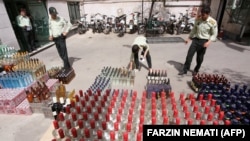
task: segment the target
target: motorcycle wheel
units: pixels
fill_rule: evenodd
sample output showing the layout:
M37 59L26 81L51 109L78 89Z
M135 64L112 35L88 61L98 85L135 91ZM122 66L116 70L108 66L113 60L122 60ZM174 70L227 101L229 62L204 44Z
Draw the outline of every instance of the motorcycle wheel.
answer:
M163 34L165 31L165 27L164 26L160 26L158 32L159 34Z
M138 34L145 34L145 30L144 27L139 27L138 30Z

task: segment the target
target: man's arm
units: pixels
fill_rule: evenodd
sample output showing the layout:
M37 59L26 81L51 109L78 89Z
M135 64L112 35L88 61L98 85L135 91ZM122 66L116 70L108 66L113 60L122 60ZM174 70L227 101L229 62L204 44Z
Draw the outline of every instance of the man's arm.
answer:
M63 33L65 37L71 28L72 26L73 25L66 20L67 19L63 19L64 26L64 30Z
M17 24L19 27L24 28L22 24L21 25L20 16L17 16L16 18Z
M53 38L52 31L51 20L49 18L49 40L51 40L52 42Z
M214 26L213 25L211 29L211 33L210 40L212 41L216 41L218 34L218 27L216 22Z

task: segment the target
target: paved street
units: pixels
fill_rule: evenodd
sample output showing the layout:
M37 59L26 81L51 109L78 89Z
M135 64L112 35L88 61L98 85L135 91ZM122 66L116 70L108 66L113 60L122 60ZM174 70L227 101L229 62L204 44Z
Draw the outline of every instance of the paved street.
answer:
M100 34L94 34L90 31L85 34L80 35L76 34L67 39L68 53L71 62L75 70L76 76L66 87L67 91L71 91L75 89L77 93L80 90L86 91L93 82L96 76L101 73L101 69L106 66L117 67L127 67L129 61L131 50L131 45L137 34L125 34L125 36L121 38L112 32L110 35ZM250 68L249 64L250 58L250 46L245 46L239 45L228 40L222 41L219 40L211 44L205 55L204 61L200 70L201 73L217 73L224 76L229 79L232 83L247 84L250 88ZM150 51L152 59L153 69L162 70L167 70L172 90L177 96L182 92L186 94L193 93L187 83L193 78L191 72L184 76L179 76L178 73L181 70L190 44L186 45L183 43L165 43L163 44L150 44ZM0 115L0 132L1 140L16 141L35 141L39 140L45 136L44 134L51 124L51 120L44 118L42 114L34 114L30 116L16 116ZM31 57L34 58L38 58L46 64L46 68L49 69L55 66L62 66L62 62L54 45L53 46ZM148 72L146 68L142 67L141 71L136 73L135 85L132 89L138 91L138 94L142 94L146 83L146 76ZM194 56L191 68L194 69L196 56ZM187 35L178 35L184 39L188 38ZM165 37L171 37L177 35L170 35L166 34Z

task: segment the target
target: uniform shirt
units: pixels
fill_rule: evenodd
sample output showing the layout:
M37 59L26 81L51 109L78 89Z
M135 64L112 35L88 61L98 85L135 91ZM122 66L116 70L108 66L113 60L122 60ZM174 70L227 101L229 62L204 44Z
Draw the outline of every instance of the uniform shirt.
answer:
M218 34L217 21L211 17L209 16L206 21L204 21L200 18L196 19L194 26L194 27L190 33L189 37L192 38L196 38L194 37L201 39L205 39L213 41L216 41L217 35Z
M49 21L49 35L55 37L55 38L61 36L62 33L65 32L67 33L71 28L72 26L68 21L61 17L57 16L57 18L55 20L50 18Z
M142 51L144 48L145 52L149 50L149 45L148 45L146 37L142 36L138 36L140 37L136 37L132 45L133 46L134 45L138 45L140 49L139 51ZM130 59L132 62L134 59L134 54L132 51Z
M24 27L26 26L26 30L28 31L32 30L31 22L29 17L28 16L24 16L21 15L17 16L16 20L17 19L18 26L23 28Z

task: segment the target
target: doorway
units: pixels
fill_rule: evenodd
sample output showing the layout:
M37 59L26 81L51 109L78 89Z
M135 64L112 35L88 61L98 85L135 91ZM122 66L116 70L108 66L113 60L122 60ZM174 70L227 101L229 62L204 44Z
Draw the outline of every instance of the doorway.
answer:
M9 17L11 23L18 42L20 47L20 51L28 51L27 44L25 40L24 35L21 28L19 27L17 23L16 18L19 14L20 7L21 8L25 8L27 12L27 15L31 17L31 21L33 29L32 31L35 39L35 44L37 49L38 48L50 42L48 39L49 35L48 24L48 15L46 7L46 1L28 0L3 0Z

